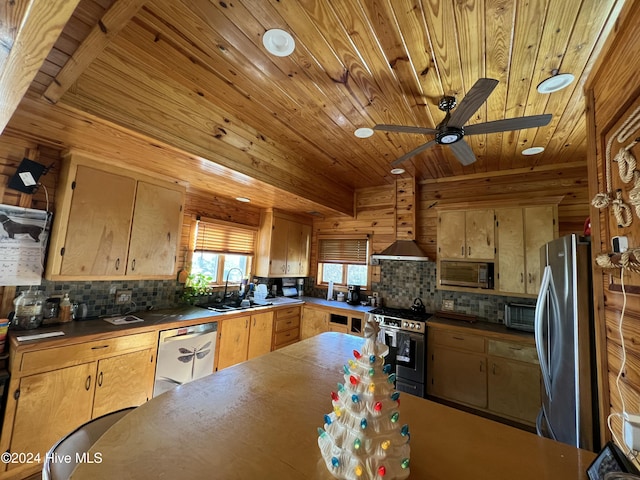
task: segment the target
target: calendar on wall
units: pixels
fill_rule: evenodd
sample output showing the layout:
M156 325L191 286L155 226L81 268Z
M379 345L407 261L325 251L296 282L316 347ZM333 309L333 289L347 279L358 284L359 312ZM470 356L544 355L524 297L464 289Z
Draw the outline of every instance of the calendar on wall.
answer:
M50 231L51 213L46 211L0 204L0 286L37 285L41 284L44 268L46 249Z

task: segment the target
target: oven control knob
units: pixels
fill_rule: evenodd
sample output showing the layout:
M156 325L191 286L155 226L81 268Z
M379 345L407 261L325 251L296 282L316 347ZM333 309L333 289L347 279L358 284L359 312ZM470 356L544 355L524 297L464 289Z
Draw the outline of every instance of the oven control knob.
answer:
M406 322L403 322L403 327L406 328L408 327L408 322L404 321Z
M412 324L411 322L409 326L412 330L415 326L415 325L412 321Z

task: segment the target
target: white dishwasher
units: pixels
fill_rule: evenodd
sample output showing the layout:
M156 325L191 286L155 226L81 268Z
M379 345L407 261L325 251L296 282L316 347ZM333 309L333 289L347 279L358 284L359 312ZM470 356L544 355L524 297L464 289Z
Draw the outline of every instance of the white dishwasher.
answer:
M160 331L153 396L155 397L177 386L213 373L217 331L217 321L188 327Z

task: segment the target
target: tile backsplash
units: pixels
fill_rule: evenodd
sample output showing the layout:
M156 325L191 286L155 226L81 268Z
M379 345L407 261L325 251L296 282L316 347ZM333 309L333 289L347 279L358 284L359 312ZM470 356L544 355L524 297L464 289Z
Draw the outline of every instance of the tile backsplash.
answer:
M436 290L436 262L428 262L380 260L381 272L380 282L372 284L372 291L378 292L386 306L401 308L407 308L411 306L416 298L420 297L430 313L442 309L443 300L452 300L454 304L454 311L477 316L481 320L491 322L502 323L504 319L504 308L507 303L535 304L535 299L518 297Z
M182 290L183 285L174 280L107 281L84 282L80 281L70 282L56 282L43 280L39 287L31 287L41 289L47 298L57 296L62 297L64 293L68 293L72 302L87 304L87 317L93 317L104 315L122 314L129 311L137 311L152 308L157 309L174 307L178 302L178 297ZM130 303L119 305L115 304L115 290L132 290L132 298ZM22 286L17 288L17 291L28 290L29 287Z

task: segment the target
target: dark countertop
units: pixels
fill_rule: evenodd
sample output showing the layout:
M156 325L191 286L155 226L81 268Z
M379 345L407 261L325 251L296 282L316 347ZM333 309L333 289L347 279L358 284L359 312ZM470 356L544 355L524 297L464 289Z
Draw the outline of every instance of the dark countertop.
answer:
M511 338L515 341L527 343L535 345L535 337L533 333L526 332L507 328L503 324L479 321L474 323L444 318L434 315L427 322L427 328L431 327L435 328L442 327L458 329L471 333L476 332L485 336L503 339L507 339Z

